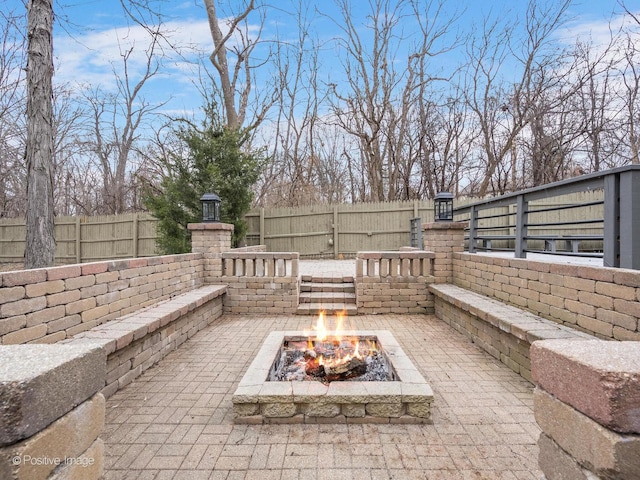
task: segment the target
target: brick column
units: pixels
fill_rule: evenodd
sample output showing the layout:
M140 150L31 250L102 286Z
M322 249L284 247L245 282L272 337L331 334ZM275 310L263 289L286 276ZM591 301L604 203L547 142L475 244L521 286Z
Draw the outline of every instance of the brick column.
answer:
M464 252L464 232L467 222L435 222L422 225L424 244L424 250L433 252L435 253L434 266L434 271L435 283L453 283L453 252Z
M235 225L223 223L195 223L188 224L188 228L191 233L192 253L204 253L205 273L205 283L215 283L216 279L222 276L223 270L221 254L231 249L231 238Z
M192 253L221 253L231 249L231 238L234 228L233 224L219 223L195 223L193 224L188 224L188 230L191 231Z

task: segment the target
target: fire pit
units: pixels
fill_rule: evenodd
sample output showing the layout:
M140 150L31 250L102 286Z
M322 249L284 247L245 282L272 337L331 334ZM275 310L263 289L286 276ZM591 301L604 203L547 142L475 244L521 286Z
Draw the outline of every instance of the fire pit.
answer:
M271 332L235 391L232 399L236 423L430 423L430 406L433 400L432 390L388 331L324 331L322 315L314 334L296 331Z

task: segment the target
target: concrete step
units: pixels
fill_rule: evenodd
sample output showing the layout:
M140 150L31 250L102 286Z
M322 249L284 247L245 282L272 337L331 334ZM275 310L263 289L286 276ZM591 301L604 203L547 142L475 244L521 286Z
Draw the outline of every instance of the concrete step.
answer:
M302 315L318 315L321 311L328 315L333 315L344 312L347 315L357 315L357 310L354 278L351 276L340 276L318 277L310 275L303 275L301 278L300 290L297 314Z
M308 275L302 275L301 278L302 283L354 283L354 276L342 276L324 277Z
M356 304L356 297L355 293L343 292L319 292L313 291L311 292L301 292L299 296L299 304L308 303L312 303L329 304L333 303Z
M306 303L298 305L297 314L300 315L317 315L322 311L326 315L335 315L343 312L349 316L353 316L357 315L357 308L355 304L343 304L339 303L329 304L323 304L323 305L311 303Z
M332 292L355 293L355 285L353 282L345 283L334 283L312 282L302 282L300 286L300 292Z

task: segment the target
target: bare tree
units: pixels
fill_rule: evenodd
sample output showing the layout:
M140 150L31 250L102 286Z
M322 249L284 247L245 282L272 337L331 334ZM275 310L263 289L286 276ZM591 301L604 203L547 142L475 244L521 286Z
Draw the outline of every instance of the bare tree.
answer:
M218 75L226 119L226 126L233 129L239 129L243 127L248 131L255 129L264 119L267 112L275 100L265 88L266 98L258 101L252 118L247 125L247 111L251 98L253 86L253 70L265 64L267 60L254 64L253 53L259 43L264 16L259 21L259 30L253 34L249 32L248 17L259 9L254 0L243 0L240 13L225 19L224 32L221 26L216 0L204 0L208 18L209 26L214 48L209 58Z
M350 0L338 0L341 18L336 24L343 31L339 42L346 55L342 59L347 80L343 87L334 84L332 109L338 125L359 143L359 161L366 180L367 198L371 200L386 200L402 198L408 194L403 181L412 169L413 159L407 159L407 151L404 146L410 127L411 112L417 102L421 102L429 84L440 78L428 71L428 60L452 48L451 44L441 45L441 41L456 17L444 18L442 2L434 2L376 0L369 2L368 22L364 31L355 23ZM419 32L413 42L403 36L402 22L408 18L418 23Z
M26 44L23 32L24 15L16 12L2 12L0 14L0 43L3 51L0 57L0 217L16 217L25 214L26 196L26 170L23 161L26 141L24 112L26 99L24 89L24 81L23 57Z
M99 214L118 214L130 210L132 206L128 202L129 195L132 191L128 181L129 171L137 148L141 130L150 115L162 107L166 102L152 104L143 97L143 87L159 72L158 53L160 36L159 29L152 34L149 46L145 50L146 61L141 73L136 76L131 69L131 59L136 47L132 46L127 48L121 53L122 61L122 71L113 70L117 85L117 92L113 93L103 92L99 87L89 91L85 94L88 105L91 128L87 145L97 159L97 164L102 174L102 202Z
M28 4L28 52L27 75L27 137L26 152L27 174L27 202L25 268L53 266L55 253L52 162L53 158L53 111L52 107L53 47L52 37L53 21L53 6L51 0L30 0Z
M640 18L623 5L626 14L632 21L632 26L622 33L620 39L623 56L618 72L624 85L619 91L626 119L618 138L621 143L627 144L630 152L630 161L634 164L640 164L640 43L637 39L640 32Z
M471 42L467 50L468 62L467 85L464 89L468 106L474 112L481 133L480 144L482 149L485 175L478 187L477 194L483 196L490 192L495 173L500 173L502 180L492 189L494 193L503 193L508 186L507 179L515 176L508 170L516 166L512 158L516 139L535 118L546 113L549 105L543 110L541 101L543 93L560 81L554 71L562 71L558 67L563 54L550 47L553 34L563 22L565 13L571 2L567 0L541 10L536 0L530 0L527 8L524 39L518 39L511 24L501 26L500 22L486 23L481 38ZM520 73L511 86L502 82L500 77L506 68L512 69L515 65ZM531 162L541 161L535 158ZM556 102L563 101L557 97ZM541 133L534 128L533 132Z

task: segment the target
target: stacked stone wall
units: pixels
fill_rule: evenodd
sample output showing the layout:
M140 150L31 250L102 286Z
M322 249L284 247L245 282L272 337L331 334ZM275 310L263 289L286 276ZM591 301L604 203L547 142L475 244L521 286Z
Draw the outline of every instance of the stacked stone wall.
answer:
M30 270L0 273L0 344L5 345L29 343L55 343L127 314L190 290L204 283L204 269L203 254L184 254L114 261L109 261Z
M463 253L454 253L453 260L454 284L526 310L542 317L604 339L627 340L640 340L639 322L640 316L640 271L624 269L564 264Z

